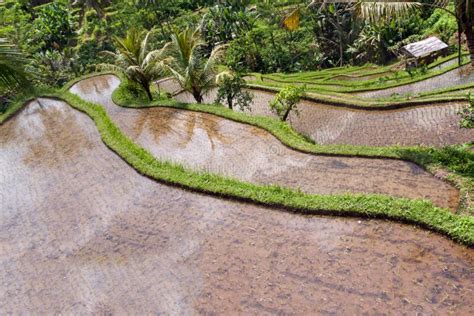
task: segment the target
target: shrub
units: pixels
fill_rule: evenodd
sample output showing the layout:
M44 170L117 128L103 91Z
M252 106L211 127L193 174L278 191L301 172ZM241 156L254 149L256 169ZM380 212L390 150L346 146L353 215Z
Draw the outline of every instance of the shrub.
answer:
M231 74L226 72L218 76L218 85L219 85L216 99L214 103L222 103L225 101L230 109L233 109L234 105L236 105L242 110L249 107L252 102L253 98L253 94L247 91L242 91L245 86L245 81L239 73Z
M291 111L297 111L296 106L304 95L306 87L302 86L299 87L295 86L289 86L284 88L275 96L274 100L270 103L270 107L273 112L277 114L281 121L286 121Z
M463 109L459 112L460 117L461 115L461 119L460 126L463 128L474 128L474 97L473 99L470 93L468 97L470 101L470 106Z

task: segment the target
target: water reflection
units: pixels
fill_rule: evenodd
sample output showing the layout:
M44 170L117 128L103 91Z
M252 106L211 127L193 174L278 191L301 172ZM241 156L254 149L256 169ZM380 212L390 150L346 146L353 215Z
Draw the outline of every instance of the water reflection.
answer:
M208 114L182 110L159 108L150 108L138 110L118 107L112 102L111 97L117 78L111 76L95 77L88 80L110 80L109 89L101 91L101 96L88 95L81 82L71 89L85 99L103 102L112 118L124 132L157 157L164 160L176 162L195 169L207 171L261 184L273 184L300 189L305 192L323 194L362 193L378 193L400 197L428 199L440 206L456 209L459 202L459 193L455 188L430 174L414 164L402 161L355 158L327 157L305 154L289 149L269 133L253 126L237 123ZM147 119L148 124L138 124L144 128L139 132L130 130L130 126L136 126L137 117ZM340 133L346 132L343 126ZM265 95L259 95L259 101ZM344 170L341 165L347 166Z

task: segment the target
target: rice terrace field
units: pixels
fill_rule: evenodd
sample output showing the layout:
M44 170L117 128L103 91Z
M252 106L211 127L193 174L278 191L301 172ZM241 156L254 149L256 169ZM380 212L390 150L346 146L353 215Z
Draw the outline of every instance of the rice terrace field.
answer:
M470 95L474 87L474 17L471 0L453 1L234 1L130 1L27 1L0 0L0 314L10 315L125 315L474 315L474 101Z

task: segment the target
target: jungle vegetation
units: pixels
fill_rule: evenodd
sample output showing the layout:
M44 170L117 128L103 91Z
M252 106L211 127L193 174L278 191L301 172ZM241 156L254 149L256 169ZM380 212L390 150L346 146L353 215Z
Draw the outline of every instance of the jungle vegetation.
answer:
M443 1L388 2L360 1L333 3L322 0L284 0L270 1L234 0L199 0L195 1L177 0L56 0L52 1L5 0L0 3L0 93L4 109L12 95L27 83L37 86L61 86L72 79L107 67L121 72L149 99L153 98L150 87L152 81L166 75L173 75L185 90L190 92L199 103L203 94L216 84L216 75L224 68L239 75L250 72L268 73L313 71L338 66L355 66L369 63L384 65L391 63L399 57L401 46L434 34L449 44L453 53L457 50L457 33L459 29L463 35L462 42L474 58L474 37L472 33L472 0Z

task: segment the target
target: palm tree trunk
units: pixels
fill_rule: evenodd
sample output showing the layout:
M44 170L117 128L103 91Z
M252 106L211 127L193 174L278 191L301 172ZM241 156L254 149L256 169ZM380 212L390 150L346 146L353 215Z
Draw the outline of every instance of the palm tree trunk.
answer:
M467 24L469 25L465 25L464 30L466 37L467 44L470 55L471 63L472 64L474 65L474 33L471 25Z
M143 82L142 84L143 88L145 91L149 100L149 101L153 101L153 97L151 93L150 86L151 85L147 82Z
M232 111L233 107L233 99L229 94L227 97L227 101L229 109L231 109Z
M192 93L194 98L195 98L196 102L200 104L201 102L202 104L203 98L202 94L198 91L194 89L193 89Z
M458 66L461 66L462 62L462 28L461 23L458 18L457 25L458 23Z

